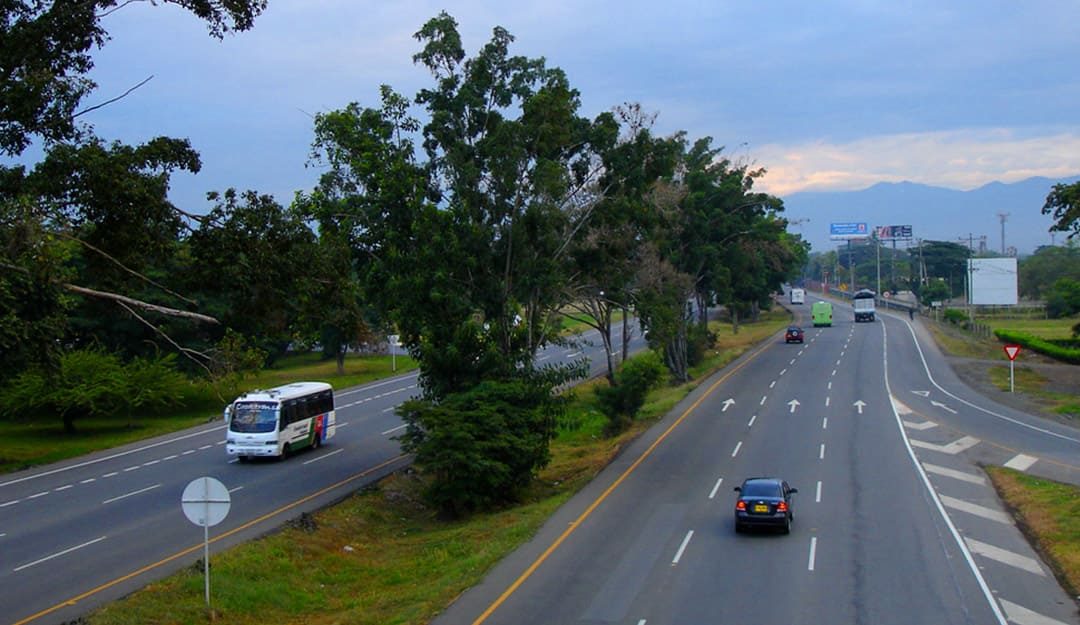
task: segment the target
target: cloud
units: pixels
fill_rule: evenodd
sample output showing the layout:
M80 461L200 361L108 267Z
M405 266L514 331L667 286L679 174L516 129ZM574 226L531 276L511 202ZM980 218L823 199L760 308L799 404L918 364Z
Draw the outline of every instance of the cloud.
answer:
M995 128L881 135L840 143L823 140L793 144L768 144L753 150L754 160L769 171L758 185L764 191L781 196L801 191L833 191L862 189L881 181L892 182L908 181L963 190L972 189L992 181L1013 182L1034 176L1053 178L1069 177L1080 173L1080 131L1062 130L1031 136L1012 129Z

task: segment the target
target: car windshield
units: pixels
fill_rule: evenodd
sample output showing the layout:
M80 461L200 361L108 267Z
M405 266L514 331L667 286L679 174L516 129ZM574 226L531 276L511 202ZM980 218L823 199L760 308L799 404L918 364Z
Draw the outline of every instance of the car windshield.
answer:
M744 483L741 492L742 496L751 497L781 497L781 491L779 483L768 481L755 481Z
M275 431L278 417L278 404L273 402L239 402L234 405L233 414L230 421L230 429L235 432L246 433L266 433Z

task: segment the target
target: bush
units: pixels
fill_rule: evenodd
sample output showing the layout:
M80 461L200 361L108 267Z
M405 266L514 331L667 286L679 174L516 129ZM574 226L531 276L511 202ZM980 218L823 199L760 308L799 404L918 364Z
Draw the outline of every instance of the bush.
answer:
M944 320L950 323L964 326L968 321L968 316L966 312L962 310L949 308L944 310Z
M665 370L663 363L655 353L651 351L631 359L624 363L616 375L616 385L596 388L601 410L609 420L604 432L610 436L617 434L627 427L643 405L648 393L661 379Z
M1080 364L1080 349L1063 347L1045 339L1040 338L1024 332L1002 329L998 329L993 332L999 339L1008 343L1014 343L1060 361L1075 364Z
M688 366L692 367L699 364L703 361L708 350L716 344L716 334L709 331L708 327L702 325L694 324L689 328L687 346L687 360Z
M552 396L550 384L525 380L486 381L467 391L449 395L437 404L427 400L410 400L397 409L407 425L405 434L401 437L403 450L415 454L415 462L428 480L425 492L426 499L446 515L456 517L516 500L537 472L550 461L549 444L555 432L555 422L564 405L561 400Z

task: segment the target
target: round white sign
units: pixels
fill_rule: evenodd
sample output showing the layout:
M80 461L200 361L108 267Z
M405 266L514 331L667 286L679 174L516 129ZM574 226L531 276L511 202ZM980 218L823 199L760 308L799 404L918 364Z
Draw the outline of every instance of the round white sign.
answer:
M194 480L187 485L182 495L182 508L187 518L195 525L206 527L211 527L216 525L226 518L230 508L231 502L230 494L222 482L212 477L201 477Z

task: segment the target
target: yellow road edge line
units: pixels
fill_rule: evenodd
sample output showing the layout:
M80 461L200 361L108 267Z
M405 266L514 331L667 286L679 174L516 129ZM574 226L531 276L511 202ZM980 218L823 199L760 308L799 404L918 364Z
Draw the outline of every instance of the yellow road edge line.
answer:
M204 544L200 543L101 585L16 622L12 625L24 625L65 607L69 607L93 595L203 548ZM286 512L311 500L406 458L409 454L402 454L351 476L280 508L276 509L233 529L212 538L209 542L215 543L247 529L268 519Z
M577 518L568 527L480 616L473 621L471 625L480 625L486 621L544 562L595 510L607 497L619 487L622 483L667 437L674 430L706 399L714 392L716 388L754 359L761 353L773 345L773 341L768 341L766 345L755 352L745 360L713 383L696 401L687 408L671 426L666 430Z

